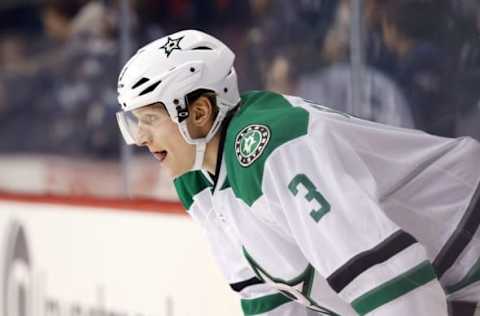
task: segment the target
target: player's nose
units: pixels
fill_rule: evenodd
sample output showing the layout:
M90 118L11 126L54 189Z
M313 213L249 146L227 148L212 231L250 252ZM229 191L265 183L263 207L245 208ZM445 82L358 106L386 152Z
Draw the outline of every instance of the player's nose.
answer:
M145 130L141 128L139 128L137 132L136 141L136 145L139 146L148 146L150 142L150 138Z

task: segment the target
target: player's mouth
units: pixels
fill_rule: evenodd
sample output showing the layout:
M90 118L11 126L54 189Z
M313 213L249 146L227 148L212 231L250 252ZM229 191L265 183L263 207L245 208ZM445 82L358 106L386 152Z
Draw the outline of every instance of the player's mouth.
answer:
M152 153L155 158L161 162L162 162L166 159L167 155L168 154L166 150L164 150L155 152Z

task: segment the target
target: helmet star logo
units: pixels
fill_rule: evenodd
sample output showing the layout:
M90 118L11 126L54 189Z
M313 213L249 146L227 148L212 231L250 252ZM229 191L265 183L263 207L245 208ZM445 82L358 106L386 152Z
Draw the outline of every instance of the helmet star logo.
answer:
M181 50L180 43L180 42L183 38L183 36L176 39L173 39L169 37L167 38L167 42L162 46L158 49L162 49L164 50L167 57L169 57L173 50L177 50L175 49Z

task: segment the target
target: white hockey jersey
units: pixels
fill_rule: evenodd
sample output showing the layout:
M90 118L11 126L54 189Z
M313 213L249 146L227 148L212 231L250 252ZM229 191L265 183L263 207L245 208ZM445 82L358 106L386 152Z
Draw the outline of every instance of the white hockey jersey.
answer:
M213 185L199 172L189 173L175 180L178 193L185 205L206 230L216 256L228 280L243 296L242 307L246 315L310 315L346 315L447 315L444 289L450 295L468 292L476 293L480 276L480 245L478 241L480 218L479 187L480 175L480 145L471 138L448 139L434 136L418 131L391 127L363 120L306 101L298 97L284 96L268 92L253 92L242 96L242 104L231 120L222 138L217 170Z

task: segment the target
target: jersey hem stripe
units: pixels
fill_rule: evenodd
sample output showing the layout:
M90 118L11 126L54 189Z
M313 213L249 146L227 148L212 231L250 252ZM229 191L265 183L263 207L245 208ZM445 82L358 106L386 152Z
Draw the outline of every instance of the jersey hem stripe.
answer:
M263 281L256 277L252 277L252 278L240 282L232 283L231 282L230 287L236 292L240 292L247 287L254 285L265 283Z
M449 311L449 315L473 316L475 316L475 313L477 309L477 303L475 302L463 301L449 301L448 303Z
M363 252L350 259L349 261L339 268L328 277L327 281L334 290L338 293L342 291L345 287L361 274L373 266L384 262L417 242L410 234L400 230L394 233L378 245L371 249Z
M470 204L454 232L445 244L433 262L435 269L439 278L453 265L462 252L467 246L470 243L480 224L480 184L476 190L473 196Z
M480 280L480 257L461 281L453 285L449 286L446 287L447 294L451 294L462 289L471 284Z
M245 316L256 315L266 313L286 303L292 301L284 295L279 293L273 294L253 299L241 299L241 305L242 309Z
M381 306L386 304L435 279L436 275L434 269L429 261L425 261L404 273L389 281L369 291L352 302L351 305L360 316L362 316Z

